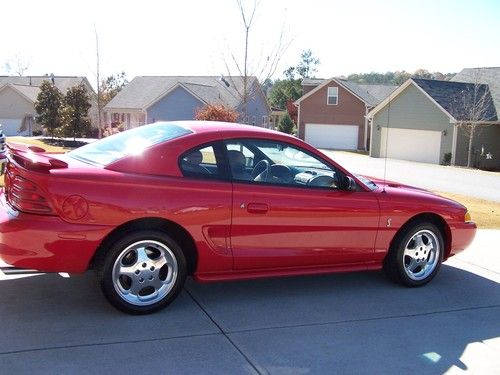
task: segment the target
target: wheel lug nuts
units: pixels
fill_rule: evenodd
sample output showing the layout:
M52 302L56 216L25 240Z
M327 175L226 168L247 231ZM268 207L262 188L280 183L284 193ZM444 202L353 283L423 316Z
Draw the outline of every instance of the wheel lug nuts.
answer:
M136 270L135 273L136 275L140 274L140 270Z
M139 282L143 283L142 282L145 280L143 278L139 278Z
M154 271L155 269L154 265L153 267L152 265L150 268L150 271Z
M149 280L152 281L153 279L152 275L151 277L150 275Z
M142 267L145 268L146 268L147 264L146 263L142 263Z

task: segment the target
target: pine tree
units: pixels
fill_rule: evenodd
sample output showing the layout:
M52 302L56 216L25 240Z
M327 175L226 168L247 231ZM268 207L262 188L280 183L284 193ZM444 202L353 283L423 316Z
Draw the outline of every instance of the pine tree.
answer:
M62 125L61 132L63 136L76 138L77 137L84 137L90 132L91 128L90 120L88 116L88 112L91 107L90 98L84 85L81 84L68 89L66 95L63 100L63 104L60 110L60 114L62 119Z
M48 81L43 81L40 87L40 92L35 103L35 109L37 113L36 120L49 135L53 137L56 131L61 125L61 118L60 113L63 97L59 89Z
M288 113L284 116L283 116L279 122L278 126L278 130L281 132L288 134L293 134L295 124L294 123L289 114Z

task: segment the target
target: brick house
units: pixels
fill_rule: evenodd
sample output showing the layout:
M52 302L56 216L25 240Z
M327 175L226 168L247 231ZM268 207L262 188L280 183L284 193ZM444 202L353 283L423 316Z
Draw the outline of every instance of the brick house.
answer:
M316 147L329 149L368 150L370 130L368 122L365 116L373 108L397 88L391 85L371 85L359 84L339 78L331 78L329 79L304 79L302 83L304 95L294 103L298 108L298 137Z

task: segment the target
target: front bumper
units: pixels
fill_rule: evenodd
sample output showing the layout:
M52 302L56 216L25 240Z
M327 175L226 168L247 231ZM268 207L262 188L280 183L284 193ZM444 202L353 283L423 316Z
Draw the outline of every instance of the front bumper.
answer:
M452 237L451 250L449 256L455 255L461 252L467 248L472 242L474 240L477 228L476 224L472 222L467 222L463 223L460 223L450 226Z
M30 269L46 272L61 272L80 273L86 270L93 255L104 237L110 232L112 228L105 226L71 224L64 221L58 217L22 213L14 209L6 202L3 190L0 194L0 259L5 263L17 268Z

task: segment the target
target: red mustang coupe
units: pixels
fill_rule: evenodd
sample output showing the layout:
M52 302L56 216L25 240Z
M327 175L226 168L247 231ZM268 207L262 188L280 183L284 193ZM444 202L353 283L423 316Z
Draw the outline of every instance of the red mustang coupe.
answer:
M425 191L400 184L375 181L350 173L310 145L285 134L246 125L195 121L151 124L108 137L64 154L46 154L42 148L10 144L4 191L0 197L0 259L14 267L49 272L79 273L95 268L103 293L116 308L132 314L150 313L166 306L179 294L188 274L200 281L213 281L351 271L384 269L391 279L408 286L420 286L430 281L437 273L443 260L466 248L473 239L476 228L465 208L460 204Z

